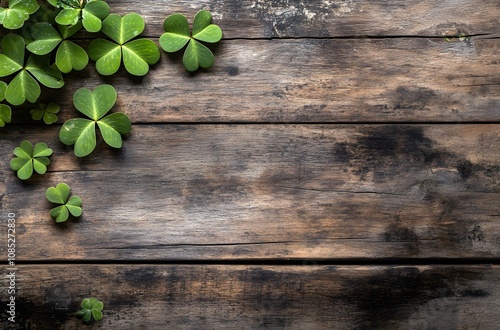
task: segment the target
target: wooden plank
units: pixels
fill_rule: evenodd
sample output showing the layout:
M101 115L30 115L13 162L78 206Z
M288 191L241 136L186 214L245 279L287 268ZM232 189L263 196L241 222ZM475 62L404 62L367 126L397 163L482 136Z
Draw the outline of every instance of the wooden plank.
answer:
M472 2L468 0L442 0L438 2L431 0L382 0L378 1L356 0L327 0L313 1L291 0L226 0L208 1L204 0L186 1L159 1L147 0L139 3L128 1L111 1L110 5L113 12L122 13L137 12L144 16L148 26L146 33L151 36L158 36L163 33L163 19L173 13L183 13L191 20L199 9L209 9L214 15L214 21L222 27L225 38L240 38L331 37L374 36L439 36L465 34L469 35L498 33L500 6L497 0L481 0Z
M287 266L149 265L27 265L17 269L18 289L16 297L17 329L45 329L49 324L51 329L74 329L82 327L82 322L75 315L83 298L94 296L104 302L104 318L88 328L132 329L161 328L190 329L253 329L262 328L311 329L427 329L431 328L450 329L494 329L499 324L500 270L499 266L404 266L398 267L382 266L372 267L350 266ZM6 278L2 277L2 296L6 292L7 284ZM2 313L3 328L7 329L6 313ZM3 296L2 306L6 305Z
M135 125L122 150L111 150L100 141L97 150L88 158L78 159L72 155L72 148L60 146L56 128L7 129L0 132L4 147L1 152L1 173L2 211L18 215L18 257L22 260L70 259L85 260L174 259L178 260L315 258L454 257L498 258L500 254L499 192L500 172L500 133L497 125ZM12 151L25 137L33 142L46 141L55 151L49 173L24 184L7 170ZM48 216L50 205L44 198L45 189L60 182L67 182L84 201L84 215L81 220L57 226Z
M171 58L164 54L160 63L144 79L133 78L123 70L116 76L105 78L99 77L92 64L82 73L68 75L64 89L43 94L46 101L56 100L62 107L60 122L78 115L71 102L73 93L80 87L92 88L99 84L110 83L118 89L119 99L116 109L128 113L135 123L196 122L371 122L397 121L430 122L500 121L499 59L500 39L472 39L467 41L447 42L443 39L396 39L305 40L240 40L224 41L217 50L216 64L210 71L193 75L186 72L179 57ZM23 118L23 111L14 112L14 118Z

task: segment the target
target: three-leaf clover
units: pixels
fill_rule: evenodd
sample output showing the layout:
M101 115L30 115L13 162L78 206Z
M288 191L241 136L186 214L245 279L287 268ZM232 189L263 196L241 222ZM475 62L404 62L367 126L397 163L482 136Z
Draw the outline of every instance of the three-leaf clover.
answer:
M5 28L13 30L21 28L24 24L25 21L29 19L30 15L36 12L40 8L36 0L10 0L8 8L0 8L0 22Z
M46 194L47 199L51 202L57 204L62 204L50 210L50 216L54 219L59 223L67 220L70 214L75 217L80 217L82 213L82 202L81 198L77 196L73 196L69 198L70 189L68 185L64 183L60 183L55 187L51 187L47 189Z
M38 104L38 108L32 109L30 111L31 116L32 114L32 119L38 121L43 119L44 123L48 125L55 123L58 119L57 115L56 115L60 110L60 109L59 105L53 102L51 102L47 104L43 103Z
M37 173L41 174L45 173L50 162L48 158L54 152L48 147L46 143L37 143L33 149L33 145L28 141L26 140L21 142L20 147L16 147L14 151L15 158L12 159L10 163L10 167L13 171L17 171L17 175L19 179L24 180L29 179L33 173L33 168Z
M13 105L21 105L27 100L34 104L40 95L41 91L38 82L50 88L60 88L65 84L60 71L49 64L50 56L41 56L31 55L26 64L24 64L25 52L25 43L23 38L16 34L8 34L1 40L1 47L4 54L0 54L0 77L4 77L14 73L19 72L6 88L5 97L7 101Z
M149 66L157 63L160 58L160 51L153 41L144 38L131 41L130 40L141 34L145 27L144 19L139 14L131 13L122 17L116 14L111 14L103 21L102 32L114 41L114 43L105 39L100 38L93 40L89 46L88 52L91 59L96 62L96 69L102 75L111 75L117 72L120 66L123 56L123 62L126 69L129 73L138 76L143 76L147 74L149 70Z
M99 128L104 141L113 148L122 148L122 142L121 134L127 134L131 128L131 122L127 115L123 113L113 113L103 117L113 106L116 102L117 96L115 89L110 85L105 84L95 88L93 92L86 88L82 88L76 91L73 98L73 102L77 110L91 119L79 118L71 119L65 122L61 128L59 135L61 141L67 145L75 145L74 150L74 154L78 157L83 157L88 155L95 149L96 143L96 123Z
M88 323L92 320L92 316L96 321L98 321L102 319L102 310L104 306L102 302L96 299L97 298L86 298L82 301L81 305L82 309L77 312L77 315L82 318L84 322Z
M222 36L222 31L217 25L211 24L212 18L211 13L205 10L200 10L194 18L192 36L189 29L189 24L185 16L181 14L174 14L167 17L163 24L165 32L159 39L160 46L167 52L176 52L188 45L183 56L183 63L186 69L192 72L198 70L199 67L204 68L208 68L212 66L214 62L214 56L210 49L200 42L215 43L221 40Z
M84 49L76 44L66 39L73 35L81 29L81 23L71 26L65 26L59 25L60 34L50 23L41 22L34 25L32 29L32 36L34 40L25 47L31 52L37 55L46 55L53 51L58 46L55 59L56 65L61 72L68 73L74 69L79 71L84 69L87 65L89 60L88 56Z
M0 127L4 127L6 123L10 123L11 121L11 117L12 113L11 109L8 105L2 104L0 104ZM5 98L5 94L7 86L6 82L0 81L0 102L4 100Z
M100 32L102 25L102 20L106 18L109 14L110 10L109 6L104 1L96 0L49 0L50 3L56 7L62 8L61 12L55 18L56 22L61 25L72 26L80 22L82 23L84 28L89 32Z

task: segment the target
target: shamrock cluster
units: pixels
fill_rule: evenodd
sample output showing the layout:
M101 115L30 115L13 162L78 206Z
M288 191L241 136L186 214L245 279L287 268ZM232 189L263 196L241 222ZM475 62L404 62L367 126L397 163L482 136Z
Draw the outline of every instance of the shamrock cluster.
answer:
M161 57L160 48L169 53L183 51L183 64L186 70L191 72L212 67L215 56L207 45L219 42L222 37L222 30L212 22L212 15L203 9L195 15L191 30L185 15L173 14L164 19L164 32L159 39L159 46L152 40L141 36L146 26L144 18L135 12L122 15L112 13L109 5L103 0L49 0L45 1L29 0L10 0L7 6L0 7L0 24L2 31L0 45L0 128L12 122L12 115L21 111L12 111L31 102L30 113L32 119L49 125L59 122L58 114L61 110L60 106L51 100L41 102L43 91L47 89L61 89L65 86L64 75L74 71L84 70L92 59L99 74L105 76L113 75L123 67L130 75L145 76ZM95 151L98 133L106 144L114 148L122 148L122 136L131 131L131 121L125 113L112 111L117 100L117 93L113 85L103 84L92 89L82 87L73 94L73 105L82 117L70 119L63 123L59 130L59 139L64 145L73 146L75 157L84 157ZM53 151L44 141L34 144L25 139L13 152L14 156L9 165L20 180L28 180L35 174L43 175L48 171ZM64 222L71 216L80 217L84 211L81 197L70 195L71 189L65 182L46 189L46 200L57 205L48 212L56 223ZM85 298L81 304L82 309L76 313L86 322L102 319L103 303L94 298ZM98 33L99 37L92 40L86 49L80 44L78 34L87 38Z

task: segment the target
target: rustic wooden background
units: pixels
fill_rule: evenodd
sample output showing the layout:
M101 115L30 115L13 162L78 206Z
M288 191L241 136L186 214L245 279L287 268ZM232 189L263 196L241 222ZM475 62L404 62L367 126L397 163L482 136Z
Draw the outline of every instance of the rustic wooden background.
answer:
M122 329L243 329L266 328L315 329L370 328L393 329L495 329L500 322L500 6L499 0L308 0L261 0L129 1L108 1L114 13L136 12L144 16L148 25L144 34L157 42L165 16L178 11L191 19L199 9L210 9L225 38L215 49L215 67L192 75L183 69L179 56L162 54L161 60L145 78L133 78L124 71L113 77L99 78L92 63L86 70L66 76L67 86L48 97L62 105L59 123L49 128L32 123L23 109L15 111L16 122L0 130L0 200L2 211L0 242L6 263L7 213L17 215L17 329L71 329L83 326L74 314L83 298L94 295L105 303L104 320L85 328ZM70 98L78 87L92 88L101 83L112 83L119 93L115 110L128 113L134 124L122 150L113 150L101 143L91 156L79 160L57 138L62 122L77 115ZM8 168L13 149L24 139L46 142L55 150L48 174L21 183ZM85 201L82 218L58 225L49 217L45 189L64 181ZM2 327L8 328L6 311L7 281L2 276ZM465 33L465 41L455 37Z

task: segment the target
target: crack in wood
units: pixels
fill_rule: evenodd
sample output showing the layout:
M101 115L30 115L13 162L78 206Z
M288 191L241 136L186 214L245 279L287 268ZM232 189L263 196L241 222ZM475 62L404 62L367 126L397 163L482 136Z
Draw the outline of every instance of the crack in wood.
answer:
M285 244L300 243L300 241L277 241L273 242L261 242L239 243L214 243L206 244L202 243L198 244L189 243L167 244L143 245L136 245L121 247L95 247L95 249L123 250L124 249L152 249L174 247L208 247L231 246L237 246L260 245L264 245Z
M390 193L386 192L362 191L337 190L331 190L312 188L297 187L287 186L278 185L277 188L289 189L296 190L313 191L318 192L335 193L350 194L368 194L383 195L404 196L409 196L406 194Z

